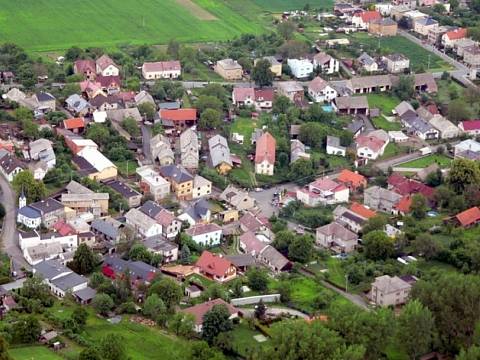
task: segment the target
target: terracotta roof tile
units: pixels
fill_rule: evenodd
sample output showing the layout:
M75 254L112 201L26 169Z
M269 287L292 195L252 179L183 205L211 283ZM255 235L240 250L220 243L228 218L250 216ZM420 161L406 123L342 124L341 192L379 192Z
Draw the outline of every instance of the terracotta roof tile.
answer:
M464 227L472 225L480 221L480 209L477 207L473 207L471 208L466 210L456 215L456 218L459 222Z
M256 149L255 159L255 163L257 164L261 163L266 160L270 164L274 164L275 162L276 141L274 137L270 133L266 132L257 140Z
M224 276L227 272L233 265L230 261L223 257L214 254L208 251L203 251L199 259L197 260L196 265L203 273L210 275L219 277Z

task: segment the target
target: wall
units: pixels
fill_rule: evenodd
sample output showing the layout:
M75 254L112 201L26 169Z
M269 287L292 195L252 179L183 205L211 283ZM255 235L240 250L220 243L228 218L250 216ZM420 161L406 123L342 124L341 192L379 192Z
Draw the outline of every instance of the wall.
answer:
M233 305L238 306L256 304L260 302L261 299L264 303L280 302L280 294L271 294L269 295L264 295L247 297L241 298L233 299L229 302Z

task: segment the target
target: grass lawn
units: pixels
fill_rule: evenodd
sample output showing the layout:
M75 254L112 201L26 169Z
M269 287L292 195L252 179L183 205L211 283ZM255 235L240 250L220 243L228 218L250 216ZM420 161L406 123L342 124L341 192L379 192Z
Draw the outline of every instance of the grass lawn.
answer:
M389 94L379 94L373 93L367 95L368 102L370 108L378 108L384 114L388 116L392 115L392 111L401 101L396 96Z
M444 155L432 154L425 157L407 162L406 163L398 164L397 166L401 167L416 168L425 168L434 163L436 163L440 165L440 167L445 168L449 167L452 160L452 159Z
M319 9L330 9L333 5L333 1L329 0L252 0L264 10L273 11L298 10L303 9L306 4L310 4L310 8Z
M410 65L413 71L419 71L422 67L425 71L436 72L446 70L450 70L451 66L439 57L435 55L413 42L401 36L386 37L380 38L367 34L369 33L358 32L349 36L355 42L360 45L377 47L379 43L383 54L401 53L410 59Z
M255 128L256 124L251 118L247 118L237 117L234 121L231 126L231 133L240 133L238 134L244 135L244 146L246 147L250 145L251 143L251 137L252 133Z
M385 117L381 116L377 117L374 117L372 120L373 125L378 129L382 129L386 131L400 131L402 127L400 123L396 121L392 122L388 121Z
M342 260L335 258L331 257L330 256L326 262L326 265L328 269L328 280L334 284L340 287L344 288L345 286L345 273L341 265Z
M439 103L444 104L448 104L452 100L457 97L462 97L463 92L465 87L463 87L455 81L451 80L442 80L437 80L438 91L435 98Z
M136 170L138 166L136 162L136 161L126 161L118 161L114 163L118 167L118 172L123 176L132 176L136 174ZM128 163L128 168L127 166Z
M9 352L11 356L14 360L62 360L63 358L47 348L46 346L26 346L28 347L10 348Z
M158 0L124 0L120 3L114 0L106 0L101 2L90 0L80 2L74 6L74 17L82 20L82 27L72 20L72 2L65 0L26 0L19 2L0 0L0 30L4 42L13 42L29 50L36 51L50 51L68 48L73 45L81 47L93 46L110 47L125 43L142 44L166 44L171 38L183 42L223 41L245 33L261 33L264 29L257 21L244 17L243 13L234 11L225 1L205 0Z
M251 350L256 349L260 347L264 344L268 342L258 343L253 337L262 333L251 329L243 322L233 328L235 329L232 332L232 342L233 348L240 356L247 357Z
M384 153L379 159L385 159L393 157L405 153L405 147L399 146L398 144L391 142L386 146Z

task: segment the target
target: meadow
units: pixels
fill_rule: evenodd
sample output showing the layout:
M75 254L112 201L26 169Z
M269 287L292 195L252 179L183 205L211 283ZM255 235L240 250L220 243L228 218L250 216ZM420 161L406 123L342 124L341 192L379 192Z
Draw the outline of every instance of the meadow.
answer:
M74 3L66 0L25 0L18 2L7 0L0 0L0 32L2 41L11 41L31 51L47 51L62 50L74 45L82 47L94 46L113 47L119 44L166 44L171 38L183 42L200 42L228 40L243 33L260 33L264 29L258 22L244 17L242 13L236 12L223 1L209 0L124 0L120 2L113 0L105 0L101 2L89 0ZM205 11L197 12L198 6ZM251 0L245 0L248 4Z
M277 11L279 12L287 10L299 10L303 9L306 4L310 4L310 8L319 9L331 9L333 6L333 0L253 0L258 6L265 10L270 11Z

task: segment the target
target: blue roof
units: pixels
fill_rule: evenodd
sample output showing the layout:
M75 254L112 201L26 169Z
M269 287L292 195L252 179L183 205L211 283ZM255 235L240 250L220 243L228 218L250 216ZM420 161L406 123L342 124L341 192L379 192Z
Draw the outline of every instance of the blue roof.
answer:
M41 218L41 216L40 212L33 208L29 206L25 206L20 209L19 209L18 213L28 218L33 219L37 218Z

